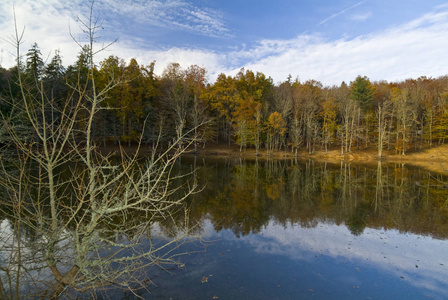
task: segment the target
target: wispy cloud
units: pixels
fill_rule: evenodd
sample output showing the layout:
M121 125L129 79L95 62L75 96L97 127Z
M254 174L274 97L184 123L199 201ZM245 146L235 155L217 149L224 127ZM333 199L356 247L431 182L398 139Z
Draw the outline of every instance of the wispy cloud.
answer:
M339 12L334 14L327 18L323 20L319 23L321 25L336 17L345 13L350 10L359 6L366 2L366 0L364 1L359 2L354 5Z
M109 52L105 52L98 56L99 60L111 54L120 55L125 58L134 57L143 53L150 53L156 56L148 61L158 58L165 62L172 52L179 53L179 57L184 57L177 47L169 51L143 51L139 48L149 41L145 35L166 30L181 31L209 37L231 37L231 32L226 26L223 15L218 11L204 7L199 7L185 0L96 0L94 4L94 17L104 21L105 31L100 32L102 42L106 44L118 37L122 40L111 48ZM26 27L24 39L22 46L22 52L26 52L34 42L38 43L44 58L51 56L55 49L60 49L65 65L73 63L80 49L76 48L69 32L78 40L86 39L76 20L78 16L85 21L89 16L90 2L85 0L62 1L58 0L2 0L0 4L0 37L4 39L12 36L14 27L13 18L13 8L14 6L18 25L20 29ZM10 68L14 63L14 50L5 40L0 40L0 65ZM186 49L184 53L200 53L200 51ZM188 62L197 60L188 58ZM203 54L195 57L202 58ZM140 55L145 58L149 55Z
M112 12L116 18L130 20L151 26L156 26L186 31L202 35L214 37L227 37L231 35L230 31L226 25L222 14L218 11L205 7L205 8L194 5L190 2L183 0L172 0L162 1L158 0L140 1L122 0L118 1L114 0L99 0L97 3L99 10Z
M371 17L372 15L372 13L371 12L368 12L364 13L354 14L349 17L350 20L357 21L365 21Z

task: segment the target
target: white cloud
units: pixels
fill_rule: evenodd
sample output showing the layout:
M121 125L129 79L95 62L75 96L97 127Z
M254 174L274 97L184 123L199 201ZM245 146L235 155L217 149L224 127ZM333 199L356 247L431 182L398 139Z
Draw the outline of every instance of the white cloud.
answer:
M317 36L307 38L305 44L303 35L288 41L262 41L259 46L247 52L252 54L253 60L245 64L247 68L263 72L278 81L283 80L290 74L299 75L301 79L317 79L326 85L339 84L343 81L349 82L359 75L365 75L374 80L384 80L393 81L422 76L431 77L445 75L448 70L448 60L445 59L448 46L448 12L435 12L423 16L404 25L371 35L360 36L353 39L344 39L333 41L323 40ZM257 56L257 52L263 52L265 56L259 60Z

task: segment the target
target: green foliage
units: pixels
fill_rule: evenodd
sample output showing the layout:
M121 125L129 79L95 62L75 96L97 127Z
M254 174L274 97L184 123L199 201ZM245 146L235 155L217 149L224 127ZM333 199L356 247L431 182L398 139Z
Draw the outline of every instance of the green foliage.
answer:
M354 80L356 81L352 82L350 90L351 90L351 98L359 103L360 106L364 112L370 109L371 109L372 101L374 90L374 89L368 78L364 76L364 77L359 76Z
M44 70L44 63L41 56L42 56L41 52L38 47L37 43L34 43L26 55L26 75L35 80L40 80L43 74Z

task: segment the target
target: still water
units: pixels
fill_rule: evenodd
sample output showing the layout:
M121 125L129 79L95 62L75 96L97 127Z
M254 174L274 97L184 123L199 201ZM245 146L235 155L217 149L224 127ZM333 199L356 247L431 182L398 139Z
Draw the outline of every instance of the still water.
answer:
M143 298L160 299L448 299L448 183L446 178L435 173L401 164L358 165L345 163L334 165L309 161L246 161L235 159L184 158L179 165L179 173L197 170L192 174L204 190L190 198L191 213L190 219L200 223L194 230L202 236L202 240L190 243L183 250L191 253L180 258L185 265L183 269L154 270L153 283L148 286L150 293L141 294Z

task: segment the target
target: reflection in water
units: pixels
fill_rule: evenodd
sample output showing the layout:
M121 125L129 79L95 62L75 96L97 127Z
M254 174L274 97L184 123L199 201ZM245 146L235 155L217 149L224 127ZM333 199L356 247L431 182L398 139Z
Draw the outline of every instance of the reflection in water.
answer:
M448 298L448 284L446 280L448 261L446 254L448 229L448 219L446 178L421 169L411 168L403 164L385 164L380 162L374 167L343 163L335 165L313 162L271 161L208 160L200 165L196 174L199 184L205 185L204 191L192 200L193 218L201 220L206 239L215 242L203 253L186 261L187 270L175 274L164 288L153 288L151 297L160 298L185 296L194 298L269 299L420 299L424 298L443 299ZM209 276L207 285L199 281L203 276ZM166 277L161 276L159 284L166 285ZM184 160L183 168L187 168L188 161Z
M373 228L396 229L400 231L429 235L438 238L448 238L448 190L445 178L422 169L408 167L403 164L385 164L379 161L376 168L345 163L339 165L319 164L312 161L297 164L291 161L272 160L243 162L228 160L211 162L200 167L196 174L200 185L205 185L204 191L195 197L193 213L197 220L208 215L213 222L215 230L230 229L238 236L258 232L272 220L282 225L297 224L306 228L315 227L321 221L346 225L354 235L361 235L366 227Z
M407 283L417 288L426 289L437 295L448 297L448 284L446 280L446 252L447 242L413 234L403 234L395 230L365 229L363 236L353 236L345 227L323 222L314 228L303 228L291 225L285 227L271 222L263 231L263 235L252 238L247 241L257 253L287 257L292 260L302 260L311 262L315 259L316 255L329 257L342 261L351 261L363 276L370 276L365 269L372 268L378 269L392 279L406 279ZM371 284L385 279L370 277ZM346 285L350 285L351 280L355 283L362 280L347 279ZM315 271L324 274L330 271L321 269ZM342 279L331 278L337 281Z
M181 211L173 215L175 222L152 224L152 230L141 247L157 238L168 238L177 230L172 226L184 226L191 232L203 232L203 238L209 241L206 251L182 257L185 268L167 273L154 270L152 280L157 286L149 285L151 295L141 295L157 299L178 298L265 299L337 298L341 299L378 298L397 298L418 299L423 297L448 298L446 278L448 262L446 251L448 247L448 185L445 177L402 164L387 164L380 162L374 167L345 163L334 165L310 160L302 162L280 160L244 161L240 159L223 160L183 157L175 172L185 174L194 170L191 174L204 190L190 197L191 214L187 216ZM8 220L2 220L0 233L9 238L14 236L8 228ZM145 215L136 216L130 221L145 224ZM121 299L124 294L112 292L106 298ZM29 242L35 240L31 231L22 233ZM1 266L8 265L4 256L0 256ZM180 251L196 251L197 247L191 246ZM45 280L45 273L38 277ZM179 176L178 181L187 179Z

